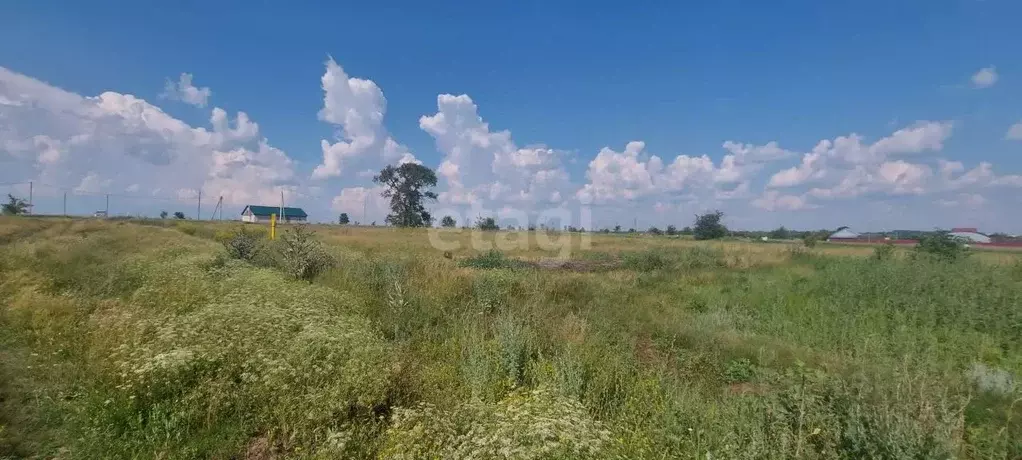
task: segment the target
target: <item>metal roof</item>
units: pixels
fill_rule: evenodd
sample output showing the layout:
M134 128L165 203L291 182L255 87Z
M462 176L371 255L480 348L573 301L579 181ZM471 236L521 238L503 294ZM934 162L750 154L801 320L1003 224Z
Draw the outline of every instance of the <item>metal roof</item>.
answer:
M243 215L247 210L251 210L252 214L258 216L264 216L268 217L272 214L280 214L282 209L278 206L247 205L242 212ZM302 208L284 207L284 217L300 217L305 218L309 216L307 214Z
M838 231L830 235L829 238L845 238L847 239L858 238L860 235L846 228Z
M953 237L965 239L973 243L990 243L991 239L985 235L979 233L973 232L952 232L949 234Z

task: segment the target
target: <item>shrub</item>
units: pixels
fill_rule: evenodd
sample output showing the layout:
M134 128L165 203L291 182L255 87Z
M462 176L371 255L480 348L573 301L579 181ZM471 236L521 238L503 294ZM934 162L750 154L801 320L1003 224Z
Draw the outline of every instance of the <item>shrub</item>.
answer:
M722 211L714 211L697 216L693 231L695 239L699 240L716 239L723 238L727 233L727 229L721 222L724 215Z
M947 262L952 262L963 258L968 255L968 249L961 238L957 238L946 232L937 232L932 234L926 235L921 238L915 248L915 255L922 255Z
M727 383L731 384L748 382L751 381L754 376L754 367L750 360L744 358L733 360L727 363L724 370L724 378Z
M299 225L287 229L281 236L277 245L280 256L281 269L291 278L297 280L311 281L320 273L331 267L334 262L333 258L326 253L319 242L314 239L314 232L303 225Z
M819 240L818 236L812 233L806 235L803 239L803 243L805 247L811 248L815 247Z
M225 235L220 233L216 234L216 239L224 245L227 255L232 258L248 261L254 260L260 248L257 234L249 232L243 227L234 232Z
M884 261L893 258L894 254L895 248L893 243L888 242L884 244L876 247L875 247L873 252L872 259L879 261Z
M496 231L500 229L493 217L481 217L481 216L476 219L475 225L477 229L485 231Z

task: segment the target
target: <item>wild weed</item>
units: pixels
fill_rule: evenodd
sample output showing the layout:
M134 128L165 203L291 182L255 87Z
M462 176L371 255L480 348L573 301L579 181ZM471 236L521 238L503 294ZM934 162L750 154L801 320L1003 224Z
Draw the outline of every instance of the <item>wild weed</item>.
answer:
M334 261L332 257L324 251L320 243L314 239L314 232L303 225L296 225L283 232L277 245L281 255L282 269L286 275L295 280L311 281L319 274L333 265Z

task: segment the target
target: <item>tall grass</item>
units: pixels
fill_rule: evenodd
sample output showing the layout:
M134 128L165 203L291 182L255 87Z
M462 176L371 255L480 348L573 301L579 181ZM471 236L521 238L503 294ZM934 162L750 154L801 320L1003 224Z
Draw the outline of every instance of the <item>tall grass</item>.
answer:
M220 257L216 233L229 227L192 223L194 231L118 223L0 219L0 387L5 403L0 409L0 455L79 458L940 458L1016 458L1022 455L1022 278L1019 264L989 263L981 254L951 263L932 259L835 253L823 245L795 250L630 238L596 239L594 252L578 254L577 264L526 268L535 251L446 257L419 241L425 234L375 229L382 242L321 227L316 236L335 263L309 283L289 280L277 262ZM600 271L576 270L598 262Z

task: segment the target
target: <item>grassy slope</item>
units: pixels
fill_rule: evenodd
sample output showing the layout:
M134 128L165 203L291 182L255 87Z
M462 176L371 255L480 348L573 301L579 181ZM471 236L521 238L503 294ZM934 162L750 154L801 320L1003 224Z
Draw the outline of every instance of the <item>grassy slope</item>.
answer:
M573 234L572 258L613 268L589 272L527 268L484 270L459 266L472 255L467 234L445 234L463 242L451 261L432 248L424 231L321 227L319 236L340 263L310 285L286 281L275 272L236 262L213 262L217 246L204 237L228 226L187 224L179 231L121 223L2 219L0 223L0 297L5 305L0 325L0 390L6 400L0 412L0 454L83 457L176 458L297 456L419 458L485 455L488 440L509 440L523 448L517 458L611 457L630 458L715 457L786 458L936 457L1001 458L1022 456L1018 384L1007 385L1010 376L1022 375L1022 271L1013 256L986 252L958 265L871 261L869 248L821 247L808 254L779 245L698 242L663 238L595 236L586 252ZM506 252L528 261L557 253L537 250L533 233L529 244Z

